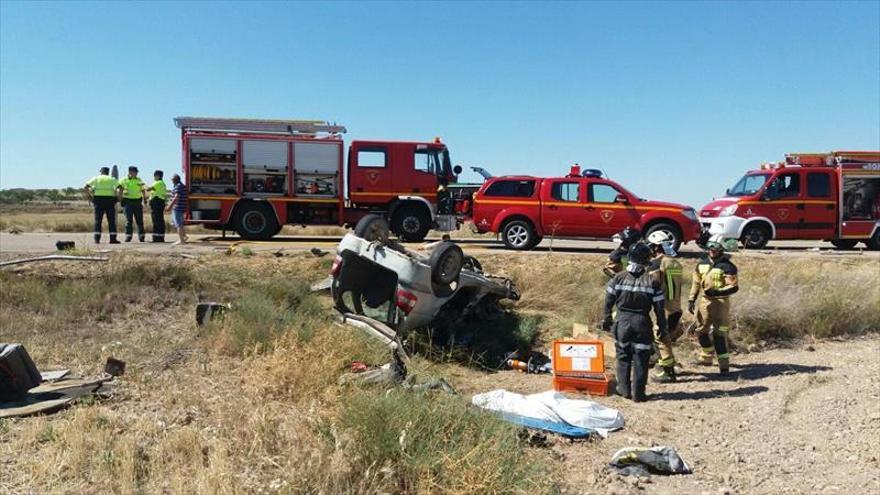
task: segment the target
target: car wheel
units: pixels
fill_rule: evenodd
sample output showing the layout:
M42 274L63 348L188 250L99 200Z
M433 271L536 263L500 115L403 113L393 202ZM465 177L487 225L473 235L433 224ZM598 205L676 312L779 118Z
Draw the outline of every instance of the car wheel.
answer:
M268 240L280 230L275 217L269 206L258 204L244 207L237 215L236 231L243 239L250 240Z
M830 241L833 246L837 249L842 250L849 250L854 248L858 241L857 240L843 239L834 239Z
M403 241L412 242L419 242L425 239L430 228L430 216L424 206L414 205L400 206L392 215L391 224L392 231Z
M870 239L866 241L866 245L869 250L880 250L880 229L877 229L873 235Z
M448 285L458 281L461 270L464 264L464 255L460 247L450 242L443 242L432 251L429 261L431 269L432 282L443 285Z
M675 225L668 223L657 223L650 226L644 234L644 239L647 239L650 234L660 231L665 233L673 239L673 248L678 251L682 243L682 235L680 229Z
M771 233L769 228L763 224L758 223L748 225L744 230L740 240L744 248L749 249L760 249L766 246L770 239Z
M537 237L530 222L523 220L515 220L506 224L502 231L502 238L504 243L508 248L516 250L528 250L534 247Z
M354 230L354 235L370 242L378 242L383 245L388 244L389 232L388 222L382 216L374 214L368 214L358 221Z

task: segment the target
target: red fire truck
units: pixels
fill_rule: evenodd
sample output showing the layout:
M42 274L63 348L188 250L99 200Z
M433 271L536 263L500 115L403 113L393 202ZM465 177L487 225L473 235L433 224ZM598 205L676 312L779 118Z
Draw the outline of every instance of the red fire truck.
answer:
M645 200L633 194L617 183L603 177L601 171L589 169L582 172L576 164L567 176L556 178L539 178L528 176L495 177L487 180L474 197L472 219L478 232L499 232L507 248L522 250L532 249L546 236L590 238L607 240L628 226L639 227L646 235L656 231L665 231L674 238L676 249L683 242L697 239L701 231L694 208L685 205Z
M437 188L454 184L461 168L451 166L448 148L437 138L432 142L352 141L348 149L346 175L342 134L346 132L345 127L321 121L237 119L179 117L173 120L181 131L183 168L190 194L186 222L236 232L243 238L253 240L268 239L278 233L283 225L353 225L367 213L380 213L388 219L392 230L403 240L421 241L431 228L449 232L460 225L447 196Z
M772 239L828 240L838 249L850 249L862 241L870 250L880 249L880 151L837 151L826 153L800 153L788 154L783 162L762 165L760 169L747 172L723 197L706 205L700 212L701 222L710 234L720 233L727 237L739 239L746 248L762 248Z

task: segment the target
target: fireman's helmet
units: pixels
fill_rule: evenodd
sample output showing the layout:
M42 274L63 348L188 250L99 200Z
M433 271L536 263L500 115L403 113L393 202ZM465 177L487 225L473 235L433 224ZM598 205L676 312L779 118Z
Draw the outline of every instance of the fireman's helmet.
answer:
M724 251L731 252L736 250L736 239L729 238L725 238L720 234L716 234L711 236L706 243L706 249L709 250L715 249L724 252Z
M625 246L631 246L642 238L642 233L637 229L632 227L626 226L617 236L620 240L621 244Z
M641 242L637 242L629 247L628 254L629 260L633 263L645 265L650 261L651 253L650 248L645 244Z
M655 231L647 236L647 243L651 246L660 246L666 255L671 256L677 256L673 243L674 239L668 232L662 231Z

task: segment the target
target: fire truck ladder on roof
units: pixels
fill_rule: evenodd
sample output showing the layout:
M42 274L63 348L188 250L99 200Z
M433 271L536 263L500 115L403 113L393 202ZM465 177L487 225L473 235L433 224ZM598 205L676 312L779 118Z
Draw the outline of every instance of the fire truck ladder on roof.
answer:
M232 132L249 132L287 134L307 134L312 135L320 133L338 134L347 132L345 127L321 121L301 120L275 120L253 119L217 118L183 117L176 117L174 121L176 126L183 130L194 130Z

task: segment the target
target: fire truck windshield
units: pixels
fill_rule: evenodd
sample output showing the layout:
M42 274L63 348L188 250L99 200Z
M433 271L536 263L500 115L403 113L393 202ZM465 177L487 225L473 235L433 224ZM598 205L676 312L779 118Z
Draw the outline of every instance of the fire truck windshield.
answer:
M735 197L753 195L762 187L767 180L770 174L749 174L744 176L731 188L727 190L727 195Z

